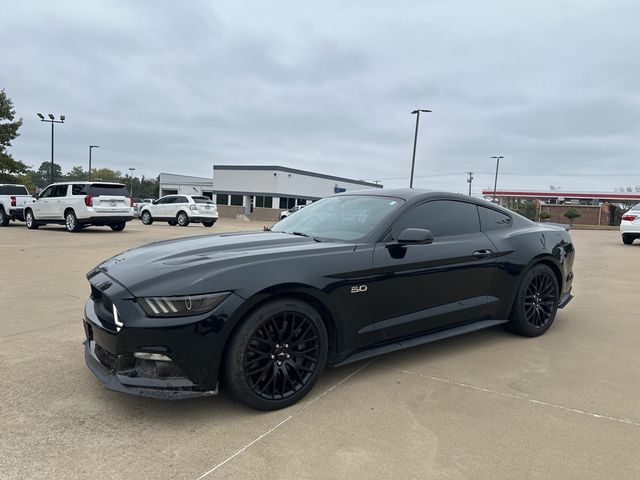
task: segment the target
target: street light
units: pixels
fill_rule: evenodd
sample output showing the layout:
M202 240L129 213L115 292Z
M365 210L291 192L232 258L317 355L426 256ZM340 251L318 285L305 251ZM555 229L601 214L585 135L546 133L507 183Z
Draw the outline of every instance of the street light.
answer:
M65 119L65 115L60 115L60 120L55 120L55 116L52 114L48 114L49 120L45 119L45 118L41 113L37 113L37 117L38 116L42 122L46 122L51 124L51 154L50 177L50 183L54 182L53 174L54 176L54 123L64 123Z
M88 176L88 180L91 180L92 159L92 149L95 148L101 148L97 145L90 145L89 148L89 165Z
M411 114L416 114L416 122L414 138L413 150L412 161L410 181L410 188L413 188L413 181L414 173L415 159L417 140L418 129L419 123L420 113L422 112L427 113L431 113L431 110L423 109L418 109L411 112Z
M133 174L134 176L133 172L135 171L135 168L130 167L129 169L131 173L131 188L130 195L132 199L134 198L133 187Z
M493 199L494 204L496 200L496 196L497 182L499 165L500 159L504 158L504 156L493 156L490 158L496 159L496 170L494 184Z
M470 176L469 177L467 180L467 182L469 185L468 195L471 196L471 192L473 177L473 172L470 171L466 173Z

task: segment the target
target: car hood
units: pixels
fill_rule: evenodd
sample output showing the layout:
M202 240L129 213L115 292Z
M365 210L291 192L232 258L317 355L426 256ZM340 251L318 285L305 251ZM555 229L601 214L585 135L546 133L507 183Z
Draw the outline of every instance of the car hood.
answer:
M294 261L300 257L307 258L311 255L325 255L332 251L354 250L355 244L335 242L318 242L306 237L274 232L242 232L217 235L207 235L157 242L123 252L105 261L96 267L126 288L135 296L161 296L209 293L219 291L234 291L242 296L243 285L248 280L242 270L250 265L250 274L260 271L268 275L269 269L278 268L271 263L286 260Z

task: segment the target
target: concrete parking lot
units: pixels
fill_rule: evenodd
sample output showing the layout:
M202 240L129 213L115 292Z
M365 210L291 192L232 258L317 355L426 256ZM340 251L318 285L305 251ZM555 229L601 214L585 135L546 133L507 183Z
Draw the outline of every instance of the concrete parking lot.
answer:
M146 227L134 220L122 233L95 227L73 235L54 225L31 232L19 223L0 230L0 478L93 478L258 479L397 478L472 479L521 478L640 479L640 314L639 299L640 245L623 246L616 231L576 231L575 299L558 314L554 327L544 336L528 340L496 328L326 371L311 394L299 404L278 412L262 413L251 410L224 395L169 403L108 392L84 365L82 311L89 289L84 274L102 259L128 248L159 239L243 229L261 229L261 224L223 220L211 230L198 225L182 228L156 224Z

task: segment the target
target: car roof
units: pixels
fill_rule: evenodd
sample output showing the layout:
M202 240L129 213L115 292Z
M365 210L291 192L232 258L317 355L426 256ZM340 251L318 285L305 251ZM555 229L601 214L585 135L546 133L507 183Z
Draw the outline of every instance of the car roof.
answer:
M49 185L64 185L77 184L100 185L112 185L127 186L124 184L119 182L93 181L80 180L76 181L55 182Z

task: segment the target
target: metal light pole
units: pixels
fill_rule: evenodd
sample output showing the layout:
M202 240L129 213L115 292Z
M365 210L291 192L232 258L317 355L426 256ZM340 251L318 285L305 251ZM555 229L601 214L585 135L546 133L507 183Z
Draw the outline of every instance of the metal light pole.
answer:
M92 158L92 149L95 148L101 148L97 145L90 145L89 148L89 163L88 180L91 180Z
M493 156L490 158L496 159L496 170L494 184L493 199L494 204L496 200L496 196L497 182L499 165L500 159L504 158L504 156Z
M470 171L466 173L470 176L469 177L467 180L467 182L469 185L468 195L471 196L471 190L473 178L473 172Z
M416 114L416 122L414 138L413 150L411 170L410 183L410 188L413 188L413 182L415 162L415 158L417 142L417 139L419 123L420 113L422 112L429 113L433 112L431 110L423 109L418 109L411 112L411 114Z
M134 179L133 175L134 175L135 168L130 167L129 169L131 173L131 190L130 194L132 199L134 198L133 188L134 186L133 179Z
M50 183L54 182L53 174L54 176L54 123L64 123L65 119L65 115L60 115L59 120L55 120L55 116L52 114L48 114L49 119L45 119L45 118L41 113L37 113L37 115L41 121L46 122L51 124L51 154L50 177Z

